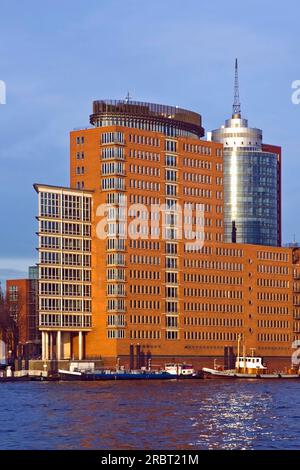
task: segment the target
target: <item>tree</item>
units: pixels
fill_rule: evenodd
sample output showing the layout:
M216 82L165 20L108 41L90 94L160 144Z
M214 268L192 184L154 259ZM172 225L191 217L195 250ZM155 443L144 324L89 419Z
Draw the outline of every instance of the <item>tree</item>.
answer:
M23 319L24 313L22 297L23 296L19 295L14 299L10 298L7 292L5 297L2 290L0 283L0 338L6 343L7 351L11 351L11 355L13 359L19 355L20 351L18 351L22 330Z

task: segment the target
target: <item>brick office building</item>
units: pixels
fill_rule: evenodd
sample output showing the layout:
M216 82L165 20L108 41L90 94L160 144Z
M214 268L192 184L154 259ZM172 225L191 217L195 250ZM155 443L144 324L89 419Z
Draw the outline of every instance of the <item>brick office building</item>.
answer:
M294 337L293 256L290 248L233 243L224 241L223 143L205 141L200 115L180 108L141 102L104 100L94 102L90 127L72 131L70 137L70 189L35 184L39 197L39 326L43 336L43 359L70 357L89 358L102 357L107 365L119 358L123 364L129 364L131 350L137 351L143 360L150 357L155 364L171 359L192 360L194 364L205 364L222 355L226 346L236 347L238 335L242 335L247 349L265 357L268 362L290 364L291 344ZM157 213L156 208L163 205L163 215ZM198 246L193 245L192 235L196 235ZM103 213L108 217L103 225Z

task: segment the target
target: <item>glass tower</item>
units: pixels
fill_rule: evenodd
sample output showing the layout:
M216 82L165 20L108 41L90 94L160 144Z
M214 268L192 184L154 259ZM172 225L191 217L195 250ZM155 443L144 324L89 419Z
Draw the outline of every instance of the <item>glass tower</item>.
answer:
M276 246L280 245L280 147L265 146L262 142L262 130L248 127L248 121L241 117L238 89L237 72L237 62L236 65L235 101L233 107L232 119L226 120L225 125L211 133L212 141L224 143L224 206L225 242L232 242Z

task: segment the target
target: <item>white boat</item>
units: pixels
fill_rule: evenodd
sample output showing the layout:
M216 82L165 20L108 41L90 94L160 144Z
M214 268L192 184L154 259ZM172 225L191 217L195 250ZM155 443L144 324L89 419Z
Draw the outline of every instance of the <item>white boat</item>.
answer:
M224 370L224 366L217 366L216 360L214 364L214 368L208 368L204 367L202 370L204 377L229 378L236 378L251 379L255 378L268 379L295 379L300 377L299 373L279 373L281 372L268 373L268 369L263 363L262 357L252 355L248 356L246 355L245 344L243 348L243 355L240 357L240 344L241 336L239 336L238 341L237 357L235 363L235 369Z
M208 368L203 368L202 370L204 374L208 374L216 377L231 378L255 378L262 375L267 371L267 367L263 365L261 357L255 357L253 356L249 357L245 356L241 357L239 356L236 360L235 365L235 369L226 370L221 366L217 366L215 362L214 369Z
M181 363L167 363L166 365L165 363L165 367L164 371L178 378L189 378L198 377L199 374L196 372L192 365Z
M95 364L92 362L86 362L80 361L82 362L71 362L69 366L69 370L65 370L61 369L58 370L59 375L62 380L80 380L85 372L93 372L95 368Z
M65 370L59 369L58 371L59 375L62 380L69 380L67 381L74 380L81 380L82 376L82 372L78 371Z

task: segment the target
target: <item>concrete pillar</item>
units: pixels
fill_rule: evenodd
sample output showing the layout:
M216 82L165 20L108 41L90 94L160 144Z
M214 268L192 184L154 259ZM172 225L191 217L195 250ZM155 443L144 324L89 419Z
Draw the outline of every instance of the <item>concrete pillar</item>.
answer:
M49 360L49 333L47 332L45 332L45 360Z
M46 332L42 331L42 359L43 361L46 360L45 347L45 333Z
M51 332L49 332L49 357L50 355L49 359L52 360L53 360L53 333Z
M83 335L82 331L79 331L78 340L78 355L79 355L78 359L81 360L83 359Z
M57 360L61 360L62 345L61 344L61 331L57 331L56 349L56 354Z

